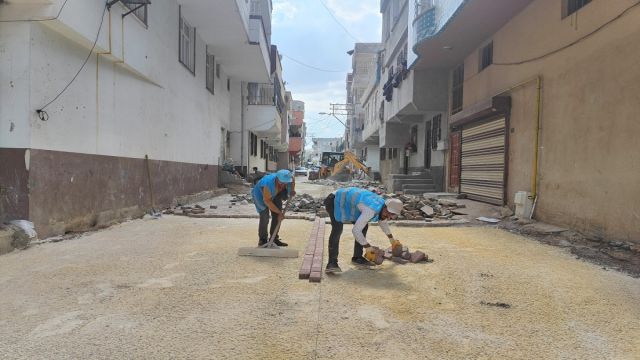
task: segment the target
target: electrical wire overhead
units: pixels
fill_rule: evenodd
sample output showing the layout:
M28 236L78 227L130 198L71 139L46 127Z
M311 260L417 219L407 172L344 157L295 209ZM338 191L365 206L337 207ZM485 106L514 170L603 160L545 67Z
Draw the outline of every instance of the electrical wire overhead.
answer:
M337 18L323 0L319 0L320 2L334 20L345 32L348 35L354 40L357 42L361 42L358 38L351 33Z
M307 64L303 62L281 53L282 56L298 64L311 69L322 72L342 73L346 73L348 71L338 70L331 70L319 68L315 66Z

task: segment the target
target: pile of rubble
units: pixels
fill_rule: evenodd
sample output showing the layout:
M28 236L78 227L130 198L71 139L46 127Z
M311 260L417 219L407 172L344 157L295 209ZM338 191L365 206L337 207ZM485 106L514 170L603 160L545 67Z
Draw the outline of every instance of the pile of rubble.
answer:
M293 200L292 204L290 206L289 210L295 212L306 212L315 213L322 208L323 204L323 199L314 199L311 195L307 194L301 194L296 196Z
M386 193L386 187L381 183L377 181L369 180L353 180L346 182L342 182L336 181L329 179L322 179L310 181L310 183L332 187L336 189L341 188L350 187L354 187L363 188L378 194L382 194Z
M232 198L228 201L233 205L247 205L253 203L253 198L251 194L231 194Z
M386 198L394 197L400 199L404 204L404 210L397 220L417 220L432 221L436 219L449 220L458 215L467 215L464 211L459 209L463 209L467 206L463 204L458 204L455 200L447 199L428 198L426 199L421 196L405 195L385 195Z

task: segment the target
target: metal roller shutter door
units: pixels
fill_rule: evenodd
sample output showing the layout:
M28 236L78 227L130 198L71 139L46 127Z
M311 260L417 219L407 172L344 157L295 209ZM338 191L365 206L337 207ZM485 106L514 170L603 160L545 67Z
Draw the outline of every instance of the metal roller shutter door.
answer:
M470 125L462 129L461 171L460 184L460 192L466 194L468 198L498 205L504 205L505 150L506 120L502 118L478 125Z

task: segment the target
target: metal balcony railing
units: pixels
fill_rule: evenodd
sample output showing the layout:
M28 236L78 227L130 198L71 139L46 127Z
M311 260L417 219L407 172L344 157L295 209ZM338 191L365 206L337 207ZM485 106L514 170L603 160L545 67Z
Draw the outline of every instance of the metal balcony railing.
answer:
M276 106L276 95L274 87L272 84L258 83L248 83L248 105L267 105Z

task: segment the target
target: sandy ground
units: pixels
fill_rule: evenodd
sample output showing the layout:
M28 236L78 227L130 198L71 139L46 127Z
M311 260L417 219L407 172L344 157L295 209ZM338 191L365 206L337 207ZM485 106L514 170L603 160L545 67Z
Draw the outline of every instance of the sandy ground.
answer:
M0 357L4 359L94 359L148 358L177 359L400 359L640 359L640 280L575 259L569 252L493 228L396 228L393 233L412 249L424 249L435 262L402 266L387 262L374 270L353 268L348 262L353 242L349 226L345 226L340 257L343 274L327 277L319 285L296 279L302 258L288 259L237 257L237 247L256 244L257 219L197 219L167 215L158 220L135 220L64 242L44 244L0 257ZM295 248L304 249L312 222L288 219L281 236ZM376 228L371 228L372 242L384 246L384 235ZM508 309L483 303L509 303Z

